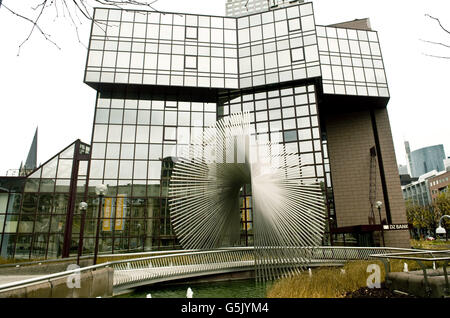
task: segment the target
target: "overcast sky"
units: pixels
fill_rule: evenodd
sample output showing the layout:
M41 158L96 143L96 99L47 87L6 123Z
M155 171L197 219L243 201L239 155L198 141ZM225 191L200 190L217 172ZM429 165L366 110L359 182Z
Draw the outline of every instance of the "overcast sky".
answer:
M61 49L56 48L36 31L17 56L19 45L26 39L32 24L11 15L4 7L0 9L0 175L4 175L8 169L18 169L21 161L25 161L36 127L39 126L38 163L43 163L78 138L90 144L95 102L95 91L83 83L83 76L86 60L86 48L78 42L77 35L69 19L62 17L56 19L53 13L44 20L42 25ZM406 163L403 141L410 140L412 150L431 145L444 144L446 155L450 157L449 110L450 102L448 98L449 90L450 59L436 59L425 56L424 53L450 55L450 50L423 43L420 39L444 42L450 45L450 35L441 30L437 23L425 17L426 13L439 17L450 30L450 0L409 1L367 0L313 0L317 24L323 25L369 17L374 30L378 30L390 89L391 97L388 107L398 163ZM162 11L220 15L225 15L225 0L160 0L153 6ZM34 0L3 0L4 4L24 13L29 13ZM89 37L90 23L82 19L83 24L78 31L81 39L86 45Z

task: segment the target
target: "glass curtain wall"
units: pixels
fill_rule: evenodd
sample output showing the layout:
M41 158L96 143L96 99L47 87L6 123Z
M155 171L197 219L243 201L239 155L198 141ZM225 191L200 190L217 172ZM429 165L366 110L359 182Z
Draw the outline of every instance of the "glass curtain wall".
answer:
M18 223L20 212L20 207L23 195L23 191L26 180L25 178L0 178L0 230L2 234L0 237L0 257L5 259L14 257L14 250L17 234Z
M218 120L231 114L242 112L251 112L251 130L261 142L271 142L284 144L288 153L298 153L303 167L302 176L321 183L325 192L328 183L332 180L327 180L325 170L328 166L325 160L323 147L326 147L326 142L322 144L316 98L316 89L314 84L297 86L252 93L244 93L240 96L223 95L220 100L218 108ZM251 192L250 186L248 185L241 190L241 245L252 245L253 236L252 225ZM324 244L328 243L329 237L324 238Z
M201 134L204 128L216 123L216 103L164 100L152 100L146 97L125 93L119 96L105 92L98 95L92 144L92 153L89 182L89 205L93 207L88 214L86 221L85 240L90 247L94 241L98 200L95 194L95 186L102 183L108 185L109 190L102 208L102 223L100 237L100 252L116 253L121 251L171 249L178 247L170 222L170 214L168 204L168 187L173 164L173 158L179 156L189 144L191 139Z
M4 219L2 226L1 257L7 258L26 259L57 258L62 256L67 217L70 213L69 208L72 174L76 148L83 154L89 154L89 145L82 144L76 147L78 141L66 148L60 153L38 168L25 179L18 179L12 180L13 184L10 184L7 203L0 206L0 221ZM75 190L83 194L85 190L88 163L87 161L80 161L79 165L78 180Z

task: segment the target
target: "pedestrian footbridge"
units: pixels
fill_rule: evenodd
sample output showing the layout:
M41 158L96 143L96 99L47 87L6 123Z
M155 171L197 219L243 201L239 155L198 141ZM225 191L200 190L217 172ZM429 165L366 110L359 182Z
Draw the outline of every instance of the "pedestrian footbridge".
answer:
M155 255L155 253L143 253L124 256L129 258L118 261L113 261L73 270L0 285L0 296L4 290L18 289L35 284L48 284L53 287L52 282L65 279L74 275L80 274L94 277L94 273L100 270L107 271L112 278L109 278L109 290L115 294L124 290L136 288L141 286L170 281L246 271L254 271L256 267L254 263L262 261L254 256L259 252L250 246L243 248L227 248L203 251L191 250L168 251L161 255ZM353 260L371 260L371 255L382 254L418 252L416 250L393 248L336 247L318 247L314 248L299 248L299 255L307 254L311 260L305 267L342 266L345 262ZM285 266L291 268L296 264L303 264L297 259L284 260L265 258L265 268ZM82 297L73 292L71 297Z
M255 270L255 250L251 247L246 248L232 248L204 251L177 252L169 255L156 256L113 262L108 265L114 269L114 291L118 292L122 290L134 288L145 285L182 279L229 273ZM389 248L360 248L338 247L320 247L308 250L312 261L305 266L309 267L332 266L341 266L350 260L368 260L372 254L405 252L405 249ZM284 264L292 266L297 260L285 260ZM283 266L283 264L272 263L273 266ZM270 259L265 261L270 263Z

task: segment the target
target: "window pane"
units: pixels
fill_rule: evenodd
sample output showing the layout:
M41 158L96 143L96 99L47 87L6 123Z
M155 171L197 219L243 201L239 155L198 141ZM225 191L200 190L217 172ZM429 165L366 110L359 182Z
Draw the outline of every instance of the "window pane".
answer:
M195 56L186 56L185 59L185 68L192 69L197 69L197 57Z

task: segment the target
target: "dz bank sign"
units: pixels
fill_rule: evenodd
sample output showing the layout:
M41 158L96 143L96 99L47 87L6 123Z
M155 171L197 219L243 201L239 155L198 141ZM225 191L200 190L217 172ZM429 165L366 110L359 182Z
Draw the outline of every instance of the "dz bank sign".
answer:
M394 231L405 230L409 230L409 225L407 224L392 224L390 225L383 225L383 230L388 231Z

